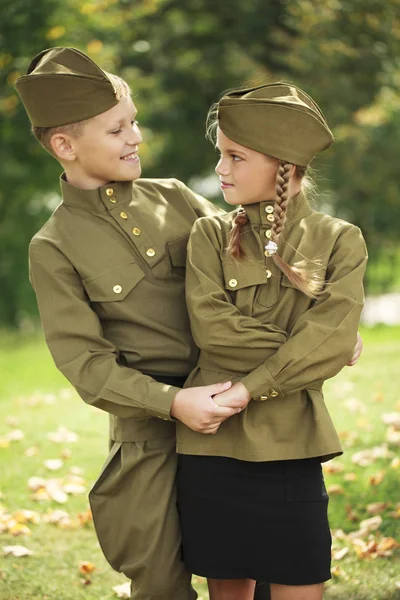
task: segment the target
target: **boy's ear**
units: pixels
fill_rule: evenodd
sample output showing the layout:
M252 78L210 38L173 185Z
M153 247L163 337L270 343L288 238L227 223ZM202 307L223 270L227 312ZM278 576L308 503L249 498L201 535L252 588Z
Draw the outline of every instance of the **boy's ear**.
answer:
M56 133L52 135L50 140L50 144L54 153L59 160L66 161L71 161L75 159L75 151L72 143L71 142L71 138L68 134L62 133Z

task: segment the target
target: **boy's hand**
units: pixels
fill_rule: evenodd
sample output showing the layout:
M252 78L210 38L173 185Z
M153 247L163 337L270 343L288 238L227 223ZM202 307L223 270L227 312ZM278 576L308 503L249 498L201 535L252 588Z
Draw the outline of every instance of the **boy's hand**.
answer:
M216 403L221 406L228 407L237 407L242 409L246 408L251 398L250 394L245 386L241 382L237 382L228 390L218 394L213 398Z
M227 382L205 386L189 388L180 390L176 395L173 401L170 412L171 416L179 420L194 431L206 434L215 434L222 422L240 411L242 407L240 402L232 403L228 406L221 406L213 400L213 396L224 392L232 386L231 382Z
M351 359L347 364L346 366L354 366L358 361L363 349L363 341L358 331L357 334L357 340L356 344L354 348L353 355Z

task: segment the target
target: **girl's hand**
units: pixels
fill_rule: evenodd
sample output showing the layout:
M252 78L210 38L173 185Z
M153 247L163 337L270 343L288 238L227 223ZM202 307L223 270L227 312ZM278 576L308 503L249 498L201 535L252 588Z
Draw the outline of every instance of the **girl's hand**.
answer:
M242 410L247 407L247 405L251 399L251 397L246 387L240 382L233 385L229 390L219 393L213 397L214 402L220 406L227 407L235 408L239 408Z
M363 348L363 341L358 331L357 333L357 340L356 344L354 348L353 355L351 359L347 364L347 366L354 366L358 361L362 352Z

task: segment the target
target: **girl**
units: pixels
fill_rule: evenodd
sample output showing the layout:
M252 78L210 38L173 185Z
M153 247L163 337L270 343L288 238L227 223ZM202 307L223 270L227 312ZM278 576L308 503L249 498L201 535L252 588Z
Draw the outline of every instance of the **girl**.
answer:
M311 209L305 196L306 170L314 155L330 146L334 138L320 109L306 93L291 84L277 83L227 93L210 114L210 131L216 130L216 145L221 155L216 170L226 202L236 209L226 215L201 218L195 224L189 241L186 292L193 336L201 352L197 366L185 384L189 386L205 385L228 379L234 383L231 389L213 398L221 406L233 398L243 398L248 407L213 429L214 436L205 436L178 423L179 476L178 491L185 563L189 571L207 577L211 600L247 600L252 598L255 580L271 581L272 600L321 600L324 582L330 578L331 539L327 515L328 500L320 463L342 453L340 443L323 400L322 384L348 363L352 355L363 302L363 277L366 265L366 248L360 231L355 226Z

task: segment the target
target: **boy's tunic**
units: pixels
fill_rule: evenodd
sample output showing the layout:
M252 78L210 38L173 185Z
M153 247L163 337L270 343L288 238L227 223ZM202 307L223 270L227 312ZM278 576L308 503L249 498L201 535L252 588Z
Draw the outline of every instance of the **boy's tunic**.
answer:
M203 436L189 429L182 423L177 424L178 452L184 454L217 455L252 461L266 461L316 457L326 460L342 452L341 446L323 399L322 383L337 374L352 357L363 301L363 280L367 257L365 244L359 229L348 223L312 210L303 196L299 195L290 202L279 248L282 257L291 265L302 261L326 283L322 294L316 301L297 290L275 265L272 258L264 255L264 248L269 239L273 218L273 201L244 206L250 222L242 228L241 244L246 253L245 259L236 261L226 255L225 250L235 213L198 220L193 228L188 247L186 294L193 336L200 350L198 365L186 381L186 386L206 385L223 380L242 381L253 398L245 410L222 423L214 436Z
M221 211L176 180L152 180L140 179L133 182L116 182L94 190L81 190L70 185L62 178L61 183L63 201L41 230L34 237L30 246L30 264L31 280L36 293L46 340L56 364L85 401L110 413L110 438L115 441L137 441L170 436L176 428L170 417L171 403L179 388L157 382L144 374L186 376L196 364L197 352L190 331L184 295L186 250L189 233L193 223L200 216L217 214Z

